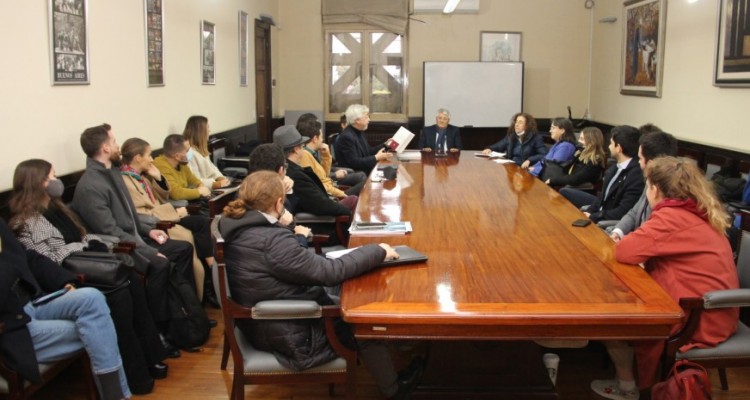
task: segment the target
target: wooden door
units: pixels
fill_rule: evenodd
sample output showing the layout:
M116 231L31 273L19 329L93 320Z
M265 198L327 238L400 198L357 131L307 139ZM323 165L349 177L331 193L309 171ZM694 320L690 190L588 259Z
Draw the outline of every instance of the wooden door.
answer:
M258 139L263 142L268 142L271 140L272 98L271 55L270 24L260 20L255 20L255 68L256 90L256 122L258 135Z

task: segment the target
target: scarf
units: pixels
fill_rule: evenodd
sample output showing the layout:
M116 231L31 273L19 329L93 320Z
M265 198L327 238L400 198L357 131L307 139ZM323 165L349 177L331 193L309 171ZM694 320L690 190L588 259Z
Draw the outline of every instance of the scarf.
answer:
M153 204L157 204L155 198L151 190L150 186L145 180L142 175L137 172L132 166L126 164L120 165L120 170L122 175L131 177L140 183L143 189L147 194Z

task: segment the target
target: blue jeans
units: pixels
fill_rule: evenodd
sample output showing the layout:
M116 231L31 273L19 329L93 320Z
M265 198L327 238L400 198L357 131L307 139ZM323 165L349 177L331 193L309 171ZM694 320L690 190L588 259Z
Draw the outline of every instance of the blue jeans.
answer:
M127 397L131 396L120 357L115 330L104 295L98 289L88 288L81 288L69 292L47 303L35 307L29 302L24 306L24 310L32 319L27 325L35 350L38 362L43 363L61 360L85 347L90 358L95 376L112 372L118 372L123 393Z

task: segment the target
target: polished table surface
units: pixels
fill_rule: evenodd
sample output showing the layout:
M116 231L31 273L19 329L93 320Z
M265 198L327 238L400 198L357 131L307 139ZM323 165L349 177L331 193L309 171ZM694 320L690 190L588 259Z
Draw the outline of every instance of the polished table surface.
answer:
M350 247L371 243L407 244L430 257L426 263L378 269L344 283L342 295L342 309L345 321L353 325L357 337L391 339L407 338L430 339L508 340L529 339L638 339L667 337L671 326L682 320L682 310L640 267L618 263L614 258L614 243L594 223L583 229L570 224L583 215L556 192L513 164L499 164L466 151L443 159L425 153L421 161L400 162L397 181L368 182L361 193L355 221L411 221L414 232L404 236L351 237Z

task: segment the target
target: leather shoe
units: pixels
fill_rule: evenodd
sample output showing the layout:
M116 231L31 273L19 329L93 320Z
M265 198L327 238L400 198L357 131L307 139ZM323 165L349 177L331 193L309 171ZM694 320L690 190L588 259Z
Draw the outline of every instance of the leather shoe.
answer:
M215 328L217 325L218 324L216 320L214 319L209 319L208 322L209 328Z
M178 348L162 335L160 334L159 336L161 340L161 342L165 350L167 358L178 358L181 356L180 351Z
M398 389L397 393L389 398L389 400L406 400L410 399L411 393L418 384L424 371L425 361L422 357L416 357L407 368L399 372L398 373Z
M203 305L204 304L208 305L215 309L220 309L220 304L213 290L213 289L209 290L204 291L203 301Z
M149 373L153 379L166 379L168 372L168 365L160 362L155 364L148 367Z

